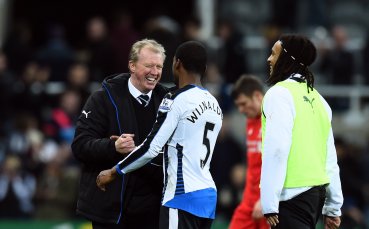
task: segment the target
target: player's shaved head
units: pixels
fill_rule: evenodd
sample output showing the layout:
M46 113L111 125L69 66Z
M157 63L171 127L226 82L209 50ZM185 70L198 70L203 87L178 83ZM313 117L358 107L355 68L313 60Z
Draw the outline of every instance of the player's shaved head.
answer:
M199 42L195 41L187 41L180 45L177 49L175 54L175 58L180 60L184 68L189 72L200 74L202 77L204 74L206 69L207 59L207 55L205 47Z

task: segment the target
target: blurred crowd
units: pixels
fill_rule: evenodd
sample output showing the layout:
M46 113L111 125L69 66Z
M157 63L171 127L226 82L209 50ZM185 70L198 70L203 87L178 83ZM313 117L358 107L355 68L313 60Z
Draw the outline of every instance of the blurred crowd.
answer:
M136 40L146 37L155 39L165 47L167 56L161 82L171 84L171 62L176 46L185 40L200 40L209 48L209 62L205 85L218 99L224 114L224 123L214 151L211 170L218 188L218 217L228 221L241 198L244 185L245 167L246 162L245 141L239 141L231 125L234 106L229 94L232 85L241 74L253 72L249 65L250 59L244 44L246 34L237 28L232 20L224 19L217 21L216 32L212 39L204 40L200 37L201 23L197 17L189 17L182 25L165 15L156 16L147 20L141 32L134 28L130 14L122 13L110 25L103 17L93 17L85 22L85 31L81 32L81 36L85 37L83 44L74 47L68 43L67 35L62 24L54 24L47 29L47 42L35 48L31 42L33 34L27 22L15 23L0 51L0 195L0 218L15 219L52 219L65 220L76 219L75 209L80 166L73 157L70 146L74 133L75 123L83 105L92 90L108 75L120 72L127 72L128 55L130 47ZM338 137L336 142L345 202L343 212L343 227L353 225L365 227L369 220L369 148L353 145ZM356 71L354 55L347 47L346 43L349 39L344 26L332 26L329 42L322 40L317 44L320 54L318 64L314 67L319 75L324 75L324 83L335 85L354 85ZM271 46L283 30L276 25L271 25L261 34L267 44L265 52L269 52ZM334 98L331 102L334 110L348 109L348 101ZM369 59L369 35L363 50L363 63L367 63ZM369 74L368 63L360 70L365 83L369 85ZM261 79L266 80L266 75L260 75ZM265 58L265 74L268 70Z

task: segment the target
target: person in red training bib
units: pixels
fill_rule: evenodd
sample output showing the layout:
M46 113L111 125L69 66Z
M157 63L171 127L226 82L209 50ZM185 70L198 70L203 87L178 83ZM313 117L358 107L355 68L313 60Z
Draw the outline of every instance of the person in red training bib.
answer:
M260 197L260 186L259 188L262 161L261 160L261 138L262 134L261 127L261 107L264 94L264 90L263 85L257 77L250 75L242 75L235 84L232 90L232 97L239 112L243 114L247 117L246 132L247 154L247 164L246 183L243 195L243 199L234 212L228 229L266 229L270 228L263 215L261 210Z

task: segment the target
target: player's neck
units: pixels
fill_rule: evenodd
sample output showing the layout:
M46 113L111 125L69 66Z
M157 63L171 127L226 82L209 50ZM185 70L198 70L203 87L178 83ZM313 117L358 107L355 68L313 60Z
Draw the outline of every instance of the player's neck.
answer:
M201 87L202 87L201 79L200 76L192 75L186 75L186 77L181 77L179 81L179 88L181 88L187 85L191 85L189 84L195 85Z

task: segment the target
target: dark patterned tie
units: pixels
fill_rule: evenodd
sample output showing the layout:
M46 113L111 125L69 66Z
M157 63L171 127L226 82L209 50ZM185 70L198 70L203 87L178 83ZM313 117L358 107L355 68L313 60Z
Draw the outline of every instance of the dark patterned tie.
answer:
M149 102L149 98L150 99L148 95L145 95L143 94L138 97L138 98L141 102L142 105L146 107Z

